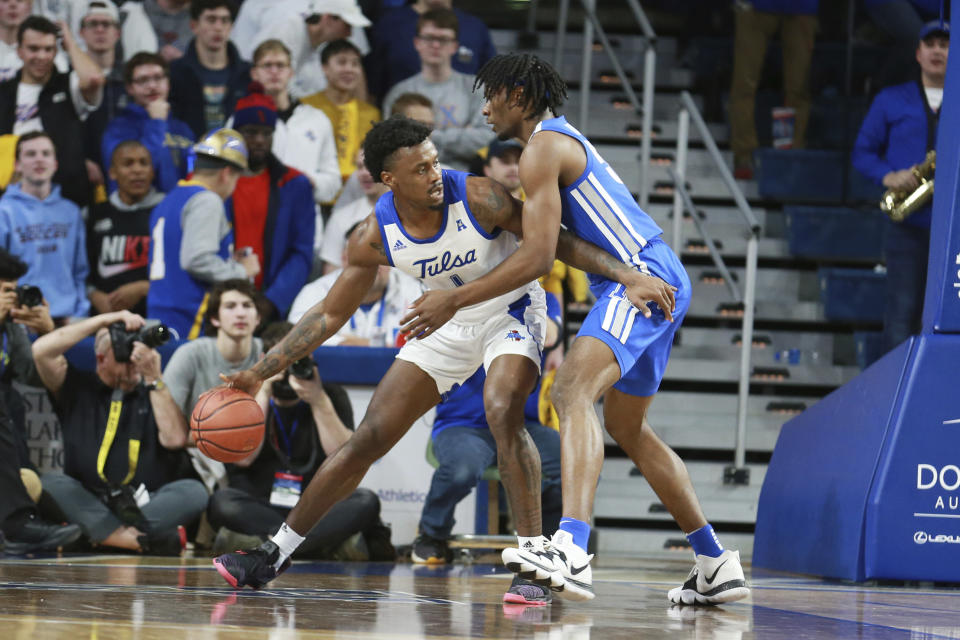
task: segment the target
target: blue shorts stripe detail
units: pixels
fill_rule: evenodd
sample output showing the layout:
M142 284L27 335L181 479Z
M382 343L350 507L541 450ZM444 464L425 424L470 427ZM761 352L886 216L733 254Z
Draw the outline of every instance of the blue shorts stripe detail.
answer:
M531 299L529 294L526 294L510 304L508 308L508 314L526 327L525 315L526 309L531 305Z
M581 326L578 336L589 336L600 340L611 349L620 367L622 377L613 387L627 394L642 397L653 395L657 391L666 368L675 333L689 307L691 284L685 270L679 260L666 243L653 240L641 253L643 260L634 261L637 269L659 277L678 288L673 322L668 322L662 310L652 306L652 318L646 318L624 296L624 288L618 283L593 276L591 289L598 300Z

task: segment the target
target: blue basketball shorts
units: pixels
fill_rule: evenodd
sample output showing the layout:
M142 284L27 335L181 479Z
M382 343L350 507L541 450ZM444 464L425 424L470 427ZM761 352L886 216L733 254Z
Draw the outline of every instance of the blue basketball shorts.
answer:
M621 378L613 387L629 395L644 397L653 395L658 389L666 368L674 336L689 307L692 287L688 276L678 257L661 238L657 237L649 241L637 258L637 269L643 273L659 277L678 289L675 293L676 309L673 313L673 323L669 322L660 308L650 303L652 318L645 318L626 297L623 285L591 274L591 291L598 300L589 312L577 335L598 338L612 350L620 366Z

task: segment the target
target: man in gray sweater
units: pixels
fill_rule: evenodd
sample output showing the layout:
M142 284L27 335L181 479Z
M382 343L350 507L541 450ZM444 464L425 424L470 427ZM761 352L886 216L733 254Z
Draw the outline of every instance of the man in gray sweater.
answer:
M493 134L482 113L483 97L473 92L474 76L455 71L452 67L452 57L458 50L458 21L455 13L448 9L437 9L423 13L418 22L414 45L421 59L421 72L393 86L385 98L383 112L389 114L394 101L404 93L419 93L433 101L436 126L431 138L439 153L439 162L459 170L466 170L479 149L485 146Z

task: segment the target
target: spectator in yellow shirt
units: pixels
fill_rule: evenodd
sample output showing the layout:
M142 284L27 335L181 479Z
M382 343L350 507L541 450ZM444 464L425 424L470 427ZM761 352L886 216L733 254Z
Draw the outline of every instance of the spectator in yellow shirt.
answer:
M356 169L355 158L366 134L375 122L381 120L381 113L376 107L355 97L360 83L364 82L360 50L345 38L328 43L321 53L322 68L327 78L327 88L301 99L302 103L318 108L325 113L333 125L341 175L344 182Z

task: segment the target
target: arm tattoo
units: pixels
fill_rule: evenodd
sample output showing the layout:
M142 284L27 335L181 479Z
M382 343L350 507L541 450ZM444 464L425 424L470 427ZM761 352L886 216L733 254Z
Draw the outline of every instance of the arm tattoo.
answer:
M292 330L259 361L253 368L256 373L265 379L279 372L300 358L310 353L330 336L327 333L327 319L323 310L317 309L311 309Z
M485 203L491 212L499 212L503 208L507 201L507 200L500 192L499 194L500 185L494 184L488 193L486 203Z
M387 257L386 251L382 244L378 242L369 242L369 246L375 250L383 257Z
M482 190L475 192L477 198L476 202L471 201L470 204L477 221L486 229L491 232L495 227L500 226L509 218L511 211L512 198L503 186L491 179L483 178L488 184L478 183L477 187Z

